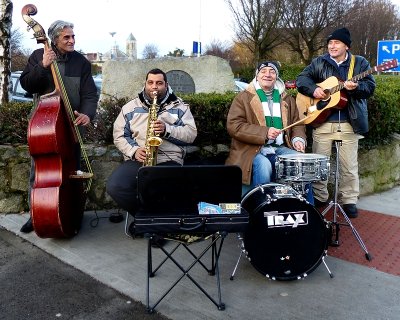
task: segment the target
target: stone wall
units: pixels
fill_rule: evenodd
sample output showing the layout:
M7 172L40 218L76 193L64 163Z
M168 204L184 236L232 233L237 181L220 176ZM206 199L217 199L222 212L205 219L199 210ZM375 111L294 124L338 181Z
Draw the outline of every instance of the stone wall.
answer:
M209 92L223 93L227 91L233 91L235 87L234 82L234 76L228 61L218 57L212 56L202 56L200 57L183 57L179 58L173 57L167 57L155 59L143 59L124 61L114 61L110 60L105 62L102 70L103 78L101 99L108 96L120 98L132 98L138 94L143 88L147 72L154 68L161 68L165 73L174 72L183 72L192 78L194 85L194 93L211 93Z
M0 212L6 213L28 211L28 193L30 161L29 152L27 146L22 146L0 145ZM361 195L365 195L386 190L400 183L400 136L396 135L394 140L390 145L379 147L370 151L360 150L359 154L360 184ZM89 193L86 207L88 210L99 209L108 209L115 208L115 204L105 191L105 184L108 177L114 169L122 161L122 157L113 145L107 146L87 145L86 148L94 174L93 184ZM216 152L226 153L228 146L220 145L209 149L217 150ZM190 155L199 151L195 148L188 154ZM211 151L207 149L203 151Z

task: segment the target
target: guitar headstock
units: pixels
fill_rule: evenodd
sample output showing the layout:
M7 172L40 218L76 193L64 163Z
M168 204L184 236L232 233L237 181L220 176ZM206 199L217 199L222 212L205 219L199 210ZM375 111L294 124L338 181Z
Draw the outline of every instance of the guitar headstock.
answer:
M392 59L392 60L385 62L380 65L376 66L376 71L379 72L395 68L398 66L398 62L397 59Z

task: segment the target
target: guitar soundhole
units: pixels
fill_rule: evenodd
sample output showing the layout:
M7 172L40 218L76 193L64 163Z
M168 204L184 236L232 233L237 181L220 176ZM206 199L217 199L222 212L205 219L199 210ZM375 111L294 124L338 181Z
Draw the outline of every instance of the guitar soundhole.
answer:
M327 100L321 100L317 103L316 107L317 105L317 110L321 110L325 108L329 103L330 99L330 98L329 96Z

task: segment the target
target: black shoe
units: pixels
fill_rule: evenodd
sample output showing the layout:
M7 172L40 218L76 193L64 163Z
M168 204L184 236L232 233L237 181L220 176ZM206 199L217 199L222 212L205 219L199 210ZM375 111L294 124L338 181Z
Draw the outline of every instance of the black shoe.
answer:
M27 222L21 227L20 232L27 233L29 233L33 231L34 230L32 220L32 218L29 218Z
M327 201L321 201L314 197L314 206L317 208L321 208L327 206L329 202Z
M342 207L347 216L352 219L358 217L358 210L355 204L344 204Z
M131 237L135 239L136 238L143 238L144 236L144 234L142 233L137 233L135 229L135 223L133 222L131 222L128 228L128 232L131 236Z
M109 217L109 221L113 223L119 223L123 221L124 219L124 217L122 213L118 212L113 212L115 213L111 213Z
M167 240L163 238L154 238L152 239L151 240L151 246L154 248L158 248L162 247L166 244Z

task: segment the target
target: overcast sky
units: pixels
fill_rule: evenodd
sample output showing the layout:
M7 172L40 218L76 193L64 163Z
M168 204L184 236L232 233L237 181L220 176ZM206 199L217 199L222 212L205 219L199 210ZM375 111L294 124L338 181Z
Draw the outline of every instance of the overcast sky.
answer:
M71 22L75 24L76 44L75 49L86 53L95 52L105 53L116 43L121 51L125 52L126 40L131 32L136 39L138 56L140 59L144 47L149 44L157 45L161 56L168 54L177 48L185 50L185 55L190 55L192 51L193 41L201 41L203 49L214 40L231 45L234 35L232 14L224 0L154 0L150 1L138 0L93 0L33 0L13 0L13 28L18 28L25 36L22 46L33 49L40 47L32 37L32 31L26 31L27 23L22 19L21 10L26 3L35 3L39 13L32 17L47 31L52 22L59 19ZM393 4L400 6L400 0L391 0ZM115 32L113 38L109 32Z
M121 51L125 52L126 40L131 32L137 41L138 57L140 58L144 47L148 44L156 44L162 57L177 48L185 50L185 55L189 55L192 51L193 41L202 41L204 51L205 46L215 40L231 44L234 33L232 29L232 15L224 0L154 0L150 1L136 0L131 1L123 0L70 0L66 1L54 0L36 0L32 1L14 0L13 17L13 28L18 28L25 36L23 47L34 49L40 47L32 37L32 31L26 31L27 23L22 19L21 10L26 3L32 3L37 7L38 13L33 18L47 31L52 22L59 19L74 23L74 29L76 36L76 50L81 50L85 52L97 52L104 53L109 50L115 42ZM116 32L113 38L110 32Z

